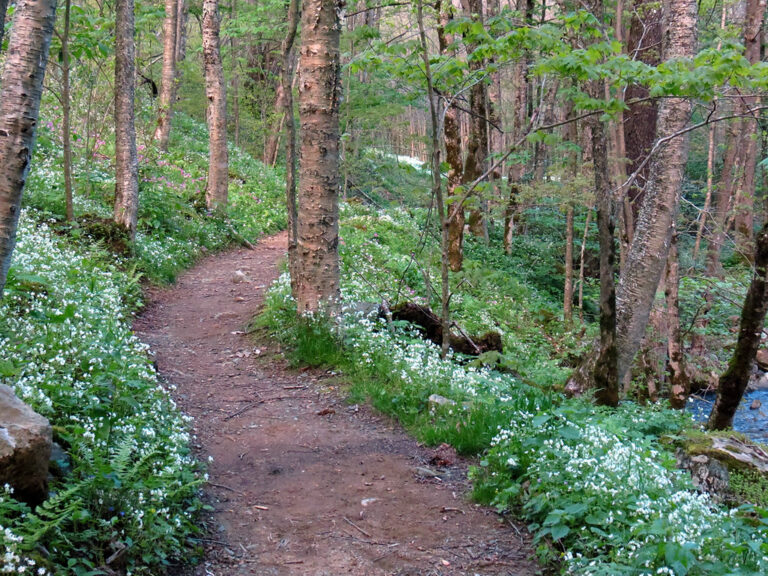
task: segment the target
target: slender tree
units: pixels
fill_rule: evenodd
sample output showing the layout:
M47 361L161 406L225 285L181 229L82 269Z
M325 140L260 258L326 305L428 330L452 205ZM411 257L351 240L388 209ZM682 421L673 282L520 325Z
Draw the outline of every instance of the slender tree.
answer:
M299 202L297 251L300 264L297 271L296 292L298 313L324 311L334 316L339 310L340 301L338 241L339 243L339 105L341 96L340 69L340 15L343 5L343 0L305 0L302 12L301 46L298 71L299 109L301 132L299 175Z
M175 98L176 86L176 63L178 20L179 15L178 0L165 0L165 16L163 26L163 60L157 122L154 137L160 150L167 152L171 126L172 109Z
M127 230L132 240L135 236L138 214L138 161L136 141L134 99L135 89L134 0L116 0L115 7L116 18L115 35L115 103L114 111L115 131L116 177L114 217L116 222Z
M299 0L290 0L288 10L288 29L282 47L283 68L282 72L281 83L284 96L283 100L286 130L286 196L289 234L288 249L289 270L292 282L292 293L296 291L295 281L298 275L297 241L298 233L298 222L296 190L297 155L296 150L296 133L293 91L294 66L295 60L293 56L295 40L300 16L300 5Z
M19 0L9 41L9 47L0 82L0 203L0 298L4 289L14 247L23 190L30 165L34 145L38 115L50 45L55 23L56 0Z
M74 220L72 169L71 120L71 84L70 80L71 68L70 48L71 0L65 0L64 27L60 35L61 47L61 62L62 84L61 88L62 120L62 134L63 164L65 191L66 219L70 221Z
M742 309L739 333L734 353L725 372L719 378L717 397L708 422L708 428L716 430L731 428L735 413L747 387L753 363L760 343L768 305L768 223L766 223L757 237L752 280Z
M645 196L625 266L622 270L616 295L617 307L617 320L616 324L619 382L626 375L644 336L653 300L667 261L674 220L678 211L683 171L688 151L688 139L686 135L677 135L689 122L692 106L688 98L673 97L664 99L659 106L657 125L657 140L664 143L653 158L649 171L650 177L645 187ZM663 49L665 60L692 58L696 48L698 3L694 0L664 0L662 6L665 35Z
M222 210L227 205L229 177L227 139L226 88L220 50L220 20L218 10L218 0L203 0L203 50L207 106L207 119L209 134L209 167L206 191L206 201L209 209Z

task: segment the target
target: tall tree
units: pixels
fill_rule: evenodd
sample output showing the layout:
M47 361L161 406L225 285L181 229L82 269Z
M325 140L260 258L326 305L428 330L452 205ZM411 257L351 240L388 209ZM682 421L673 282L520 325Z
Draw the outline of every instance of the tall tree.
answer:
M165 0L165 16L163 26L163 61L157 123L154 134L154 138L160 150L167 152L171 126L172 108L175 99L176 85L176 64L178 21L179 13L178 0Z
M298 271L297 245L298 229L298 222L296 188L296 163L297 159L296 148L296 133L293 91L293 81L295 69L294 48L300 14L300 0L290 0L288 10L288 30L282 46L283 67L281 80L281 84L284 96L283 100L286 130L286 197L288 216L288 225L289 235L288 250L289 270L292 282L295 283ZM295 285L292 285L292 292L295 292Z
M228 195L229 174L227 140L226 89L220 50L220 20L218 10L218 0L203 0L203 50L207 107L207 119L209 134L209 167L206 191L206 201L209 209L221 210L226 207Z
M616 326L618 361L618 376L620 382L628 371L645 333L652 303L667 261L674 220L678 211L683 173L688 147L688 136L679 134L689 121L693 104L688 98L674 97L664 99L658 107L657 140L659 148L651 163L649 179L645 187L645 195L626 262L620 277L616 296L617 306L617 321ZM695 52L697 39L697 0L664 0L662 4L664 35L663 53L666 60L690 59Z
M0 82L0 203L0 298L4 288L15 243L23 189L29 169L34 145L38 115L50 45L55 23L56 0L19 0L14 18L14 24L9 41L9 47Z
M115 7L115 105L114 110L115 132L116 176L114 220L127 230L132 240L135 237L138 214L138 161L136 141L134 98L135 94L135 56L134 33L135 24L133 0L116 0Z
M61 88L62 120L62 133L63 165L65 190L66 218L69 222L74 220L72 166L71 121L71 86L70 77L71 73L70 42L71 14L71 0L65 0L64 26L60 35L61 47L61 62L62 84Z
M766 223L757 237L754 261L754 273L742 309L739 333L734 353L725 372L719 378L717 397L708 422L708 427L715 430L726 429L732 426L734 416L748 383L758 347L760 343L768 305L768 223Z
M338 242L339 238L339 105L341 96L340 59L340 16L344 0L305 0L302 12L301 47L298 71L299 109L301 132L299 175L299 200L297 254L299 259L296 287L297 308L299 313L325 311L334 316L338 311L340 294Z

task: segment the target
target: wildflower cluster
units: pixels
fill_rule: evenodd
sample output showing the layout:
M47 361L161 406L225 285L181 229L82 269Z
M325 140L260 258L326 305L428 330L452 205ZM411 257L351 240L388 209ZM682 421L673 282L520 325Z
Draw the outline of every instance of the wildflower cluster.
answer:
M479 487L502 510L520 504L537 538L561 542L568 551L562 556L566 573L583 575L639 574L763 574L768 568L768 522L755 520L745 510L730 510L715 504L707 495L694 492L688 473L675 469L675 457L658 447L658 434L677 433L685 424L680 414L668 410L641 408L628 404L611 413L579 401L568 401L544 410L515 412L507 425L499 429L481 469L474 474Z
M75 250L54 236L46 223L38 223L29 211L22 214L16 251L0 313L0 382L11 386L21 398L51 420L58 441L66 448L69 458L61 463L61 475L52 483L50 499L39 509L18 514L18 503L6 496L0 502L0 519L5 518L6 541L12 537L16 557L44 547L50 555L43 562L53 568L64 566L93 569L120 544L130 547L128 557L135 574L145 573L142 566L151 566L183 552L187 536L196 530L192 513L201 506L197 498L197 487L202 480L196 463L190 454L188 425L158 381L144 345L131 333L131 317L125 300L136 280L118 268L104 252ZM79 549L76 561L69 556Z

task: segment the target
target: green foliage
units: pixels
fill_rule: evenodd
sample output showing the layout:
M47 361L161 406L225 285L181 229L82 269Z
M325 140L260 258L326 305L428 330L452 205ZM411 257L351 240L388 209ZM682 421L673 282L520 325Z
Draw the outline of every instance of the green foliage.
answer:
M765 474L755 470L733 470L730 472L729 483L730 489L737 500L750 503L764 508L768 508L768 478Z

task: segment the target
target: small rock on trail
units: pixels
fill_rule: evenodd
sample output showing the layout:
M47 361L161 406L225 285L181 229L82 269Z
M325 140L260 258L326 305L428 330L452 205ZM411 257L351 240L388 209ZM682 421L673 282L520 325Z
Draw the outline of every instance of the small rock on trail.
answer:
M527 576L540 573L527 534L490 511L467 500L466 463L447 447L429 451L403 432L397 424L363 406L347 406L332 375L318 370L291 371L273 342L255 342L243 331L261 304L265 288L277 277L277 263L285 255L286 234L263 239L253 250L239 249L208 256L169 289L150 289L147 309L134 325L140 337L152 346L161 376L176 385L175 398L181 408L194 419L195 443L200 459L212 458L205 498L214 510L204 518L206 533L201 538L207 552L200 566L175 568L175 574L188 576L287 575L508 575ZM436 472L428 475L414 472L420 469Z

